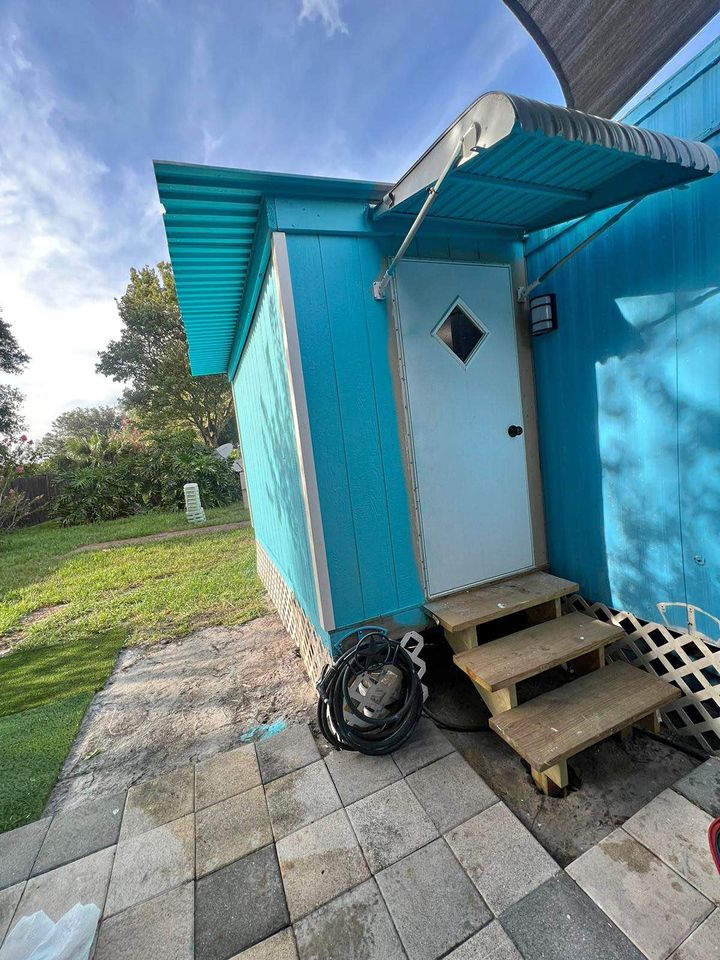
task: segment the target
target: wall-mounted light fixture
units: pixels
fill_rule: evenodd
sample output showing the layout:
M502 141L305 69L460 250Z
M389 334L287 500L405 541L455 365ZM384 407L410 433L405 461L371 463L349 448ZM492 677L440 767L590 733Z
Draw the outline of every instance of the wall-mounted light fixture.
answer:
M556 299L555 294L547 294L530 298L529 303L531 330L533 336L543 335L557 329Z

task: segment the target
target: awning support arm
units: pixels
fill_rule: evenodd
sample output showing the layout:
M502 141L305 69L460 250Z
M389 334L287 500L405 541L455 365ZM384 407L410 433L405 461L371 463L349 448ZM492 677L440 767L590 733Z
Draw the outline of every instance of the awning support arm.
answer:
M553 273L586 247L596 238L612 226L639 203L644 197L642 196L631 201L571 250L562 258L546 270L535 280L527 286L518 288L517 297L519 302L527 302L531 293Z
M399 263L402 259L415 236L436 197L439 189L446 177L457 164L463 153L466 136L460 137L457 145L435 183L428 188L428 194L422 206L397 252L392 258L381 277L372 284L373 297L377 300L384 300L386 289Z

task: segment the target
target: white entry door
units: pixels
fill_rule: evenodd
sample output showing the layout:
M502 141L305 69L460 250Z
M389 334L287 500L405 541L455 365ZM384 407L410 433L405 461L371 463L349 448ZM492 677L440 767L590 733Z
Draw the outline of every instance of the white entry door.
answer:
M525 446L510 267L452 262L408 260L399 264L396 275L396 299L420 532L428 597L438 596L533 566L533 553Z

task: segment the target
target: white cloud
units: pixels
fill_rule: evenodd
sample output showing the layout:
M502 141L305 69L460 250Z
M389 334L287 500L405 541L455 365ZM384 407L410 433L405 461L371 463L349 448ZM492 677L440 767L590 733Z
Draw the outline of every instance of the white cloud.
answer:
M340 10L340 0L302 0L302 7L299 16L301 21L306 19L312 21L319 18L325 27L328 36L332 36L336 33L349 34L347 25L342 18Z

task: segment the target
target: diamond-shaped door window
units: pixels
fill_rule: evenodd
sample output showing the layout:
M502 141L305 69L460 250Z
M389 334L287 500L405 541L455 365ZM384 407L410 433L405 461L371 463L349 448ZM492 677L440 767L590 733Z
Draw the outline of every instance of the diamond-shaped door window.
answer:
M481 344L487 338L489 332L478 319L461 300L457 299L452 305L433 332L436 337L464 364L467 364Z

